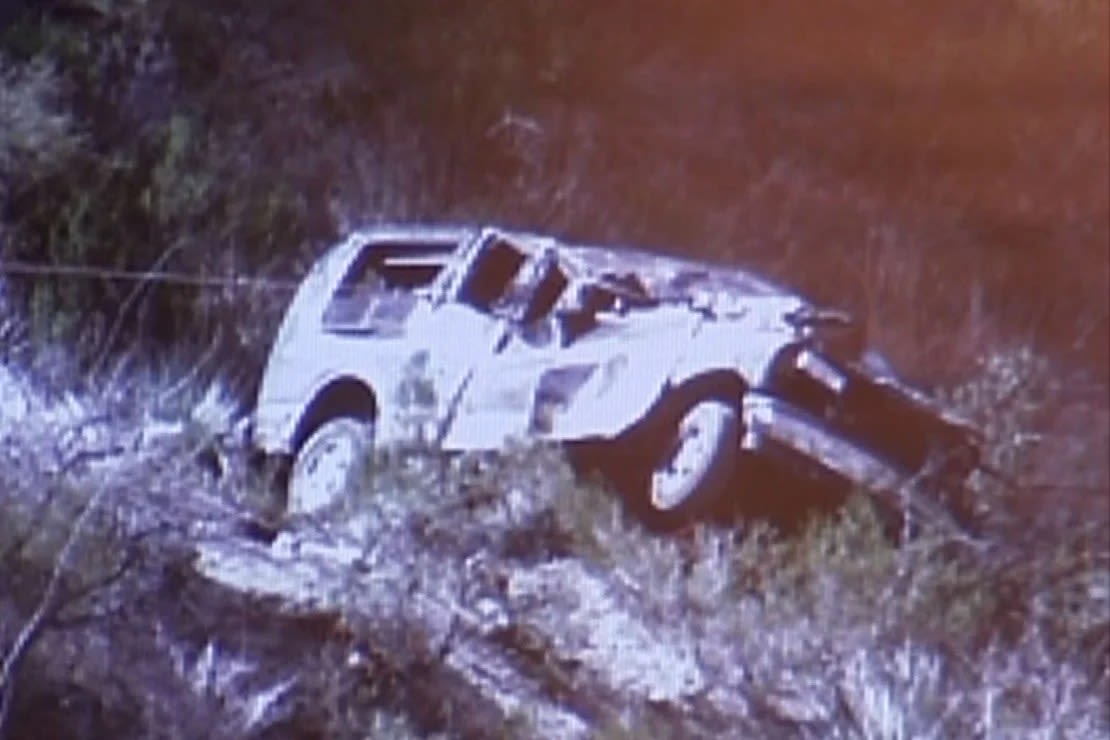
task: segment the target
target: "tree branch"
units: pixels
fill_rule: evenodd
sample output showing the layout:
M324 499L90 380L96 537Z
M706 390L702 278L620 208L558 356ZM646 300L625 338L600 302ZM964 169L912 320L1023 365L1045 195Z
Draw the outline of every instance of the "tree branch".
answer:
M107 482L103 482L90 498L70 529L65 542L54 562L48 583L34 611L22 627L0 666L0 737L3 737L13 686L14 676L22 660L37 638L50 614L65 572L70 566L70 561L87 524L99 506L108 488Z

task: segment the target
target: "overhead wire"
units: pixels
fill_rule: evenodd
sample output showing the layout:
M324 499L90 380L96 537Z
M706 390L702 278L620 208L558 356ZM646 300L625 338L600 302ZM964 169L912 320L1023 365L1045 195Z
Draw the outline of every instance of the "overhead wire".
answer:
M112 281L157 283L193 287L214 288L240 287L292 291L299 285L299 281L239 276L207 276L163 270L139 271L83 265L55 265L15 260L17 261L0 261L0 274L25 277L48 277L94 279Z

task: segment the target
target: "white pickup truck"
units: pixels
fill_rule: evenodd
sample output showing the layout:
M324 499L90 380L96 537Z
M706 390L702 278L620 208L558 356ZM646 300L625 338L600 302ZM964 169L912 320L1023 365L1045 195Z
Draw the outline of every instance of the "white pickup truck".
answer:
M547 236L485 228L399 225L359 229L324 254L304 279L283 320L265 372L252 424L252 442L267 458L285 462L288 511L313 513L341 498L351 471L372 447L417 438L444 451L495 450L512 438L546 440L592 449L620 486L661 527L688 521L721 496L744 495L730 484L738 468L754 460L887 493L913 487L961 485L980 460L977 431L896 378L879 355L867 350L854 322L748 273L635 250L571 245Z

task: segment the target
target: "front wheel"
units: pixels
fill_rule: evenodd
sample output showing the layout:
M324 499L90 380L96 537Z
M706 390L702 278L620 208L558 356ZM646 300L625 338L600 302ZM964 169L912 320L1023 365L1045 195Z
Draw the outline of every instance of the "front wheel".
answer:
M286 512L290 514L314 514L341 502L351 487L361 482L365 465L373 447L373 425L370 421L340 416L325 422L313 432L297 452L289 476Z
M672 390L645 419L615 440L572 448L572 459L580 470L597 470L621 493L637 516L651 528L664 531L674 530L707 513L721 500L733 481L738 451L740 423L737 408L741 392L726 384L703 382Z
M685 406L677 416L677 420L663 430L646 486L647 501L656 519L665 524L678 523L701 510L721 495L732 476L737 445L737 415L735 407L718 399L703 399Z

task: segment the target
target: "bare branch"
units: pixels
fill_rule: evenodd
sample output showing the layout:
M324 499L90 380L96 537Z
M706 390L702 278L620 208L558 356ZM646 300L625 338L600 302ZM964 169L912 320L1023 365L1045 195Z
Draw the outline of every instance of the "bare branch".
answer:
M92 495L70 529L65 542L54 562L48 583L36 607L17 635L0 666L0 733L3 733L11 698L14 676L22 660L37 638L50 614L64 574L70 567L70 561L88 523L97 510L109 487L105 480Z

